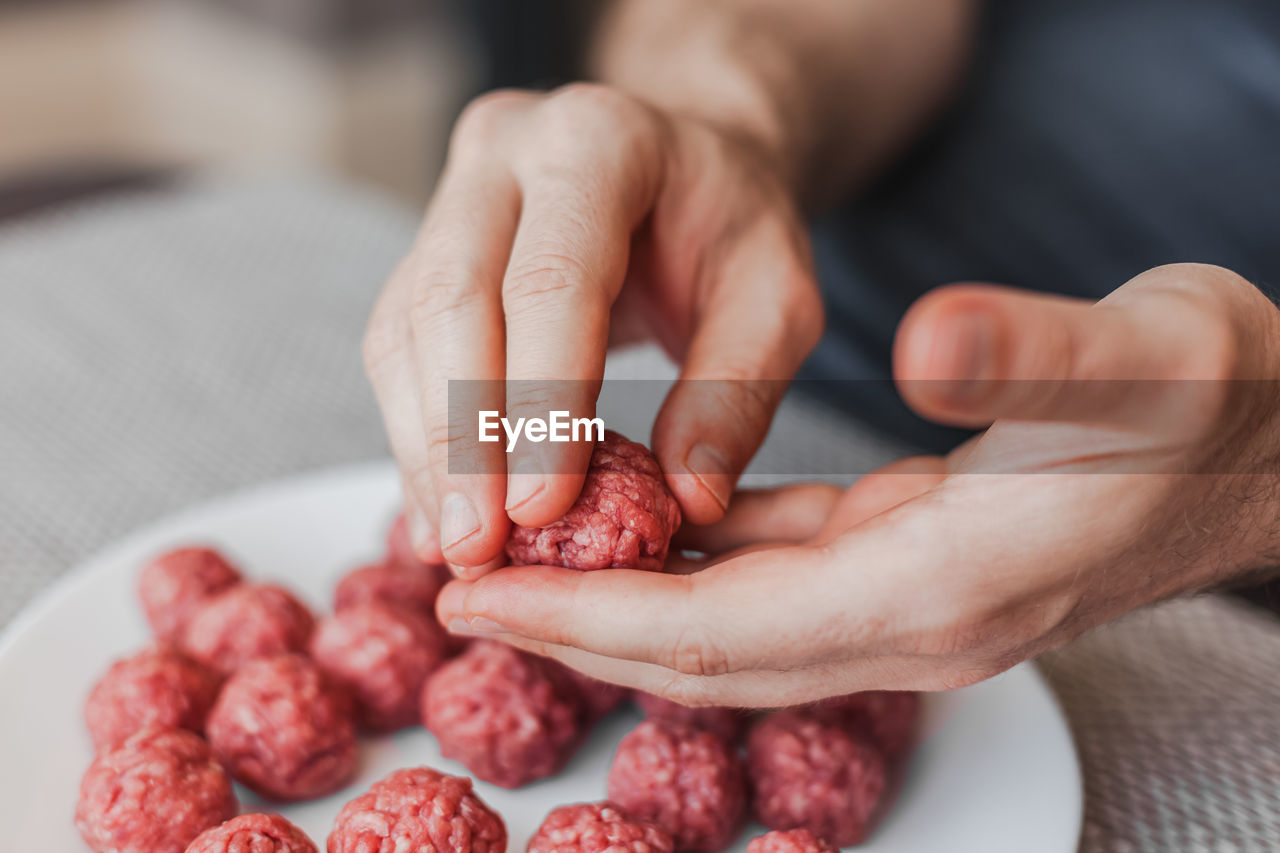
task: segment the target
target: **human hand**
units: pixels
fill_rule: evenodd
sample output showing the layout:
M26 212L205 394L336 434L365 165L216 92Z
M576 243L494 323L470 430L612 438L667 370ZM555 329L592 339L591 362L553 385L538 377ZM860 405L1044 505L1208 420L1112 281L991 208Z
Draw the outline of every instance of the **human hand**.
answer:
M919 413L947 423L990 428L949 456L909 459L860 479L848 492L810 485L739 496L721 523L692 531L692 546L732 554L698 573L574 572L544 567L508 568L473 584L453 582L438 600L438 615L455 630L488 634L602 677L689 704L785 705L863 689L949 689L982 680L1140 605L1219 584L1280 563L1280 319L1274 306L1246 281L1219 268L1181 264L1144 273L1096 305L993 287L961 286L939 290L914 306L898 331L894 368L903 395Z
M580 493L591 443L524 443L507 455L501 445L478 443L468 423L450 439L448 379L497 380L474 385L477 408L504 410L509 419L567 409L574 417L593 416L608 343L652 337L681 363L681 380L726 379L712 395L680 382L668 396L654 426L653 447L688 520L704 523L720 518L739 473L760 444L785 385L788 380L821 335L822 311L811 271L807 240L776 153L744 133L661 111L605 86L576 85L548 94L505 92L482 97L466 110L453 133L449 158L415 245L388 282L371 315L365 342L365 360L400 469L414 550L430 562L444 558L468 578L498 566L511 522L538 527L561 517Z

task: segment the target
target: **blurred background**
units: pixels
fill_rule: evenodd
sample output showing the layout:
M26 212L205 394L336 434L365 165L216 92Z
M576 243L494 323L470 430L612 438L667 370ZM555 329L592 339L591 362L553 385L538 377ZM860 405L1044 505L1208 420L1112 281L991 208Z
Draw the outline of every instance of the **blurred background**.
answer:
M576 64L575 26L555 26L566 21L585 24L589 3L568 1L530 4L505 0L49 0L0 0L0 213L62 196L202 168L321 170L375 186L415 206L425 201L441 161L448 126L464 101L481 90L498 85L551 84L571 75Z

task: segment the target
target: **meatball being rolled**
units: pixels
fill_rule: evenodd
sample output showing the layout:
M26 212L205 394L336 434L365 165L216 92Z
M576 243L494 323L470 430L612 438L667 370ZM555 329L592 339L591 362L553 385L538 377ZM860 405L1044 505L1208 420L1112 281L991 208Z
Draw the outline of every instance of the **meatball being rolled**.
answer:
M513 564L542 564L580 570L620 568L662 571L671 539L682 521L679 505L667 487L655 456L645 447L607 430L602 441L595 444L581 494L562 519L540 528L513 525L506 547L506 554Z

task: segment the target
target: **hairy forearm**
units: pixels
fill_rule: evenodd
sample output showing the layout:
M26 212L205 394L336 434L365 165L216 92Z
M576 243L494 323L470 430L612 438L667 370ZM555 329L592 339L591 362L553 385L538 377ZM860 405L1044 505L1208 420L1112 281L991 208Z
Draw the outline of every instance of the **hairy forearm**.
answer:
M819 204L868 180L944 101L962 72L979 0L619 0L600 25L592 60L594 75L672 111L695 115L746 135L769 153L805 202Z

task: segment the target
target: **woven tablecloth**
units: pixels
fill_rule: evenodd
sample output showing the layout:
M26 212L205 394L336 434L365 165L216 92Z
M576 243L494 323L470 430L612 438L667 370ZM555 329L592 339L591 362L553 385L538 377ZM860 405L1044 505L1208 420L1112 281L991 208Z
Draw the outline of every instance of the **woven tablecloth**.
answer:
M359 341L368 305L414 231L413 213L353 187L311 178L224 177L195 180L173 190L87 203L0 227L0 627L56 576L106 543L168 512L225 491L305 470L386 456L385 440L360 366ZM1259 851L1280 849L1280 624L1263 612L1221 597L1202 597L1136 613L1039 661L1068 712L1087 781L1083 851ZM893 448L812 408L790 400L781 417L792 442L765 444L771 470L787 469L776 460L792 445L831 454L834 470L864 470L895 455ZM651 353L610 365L616 375L661 373Z

